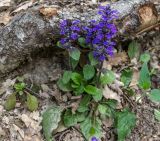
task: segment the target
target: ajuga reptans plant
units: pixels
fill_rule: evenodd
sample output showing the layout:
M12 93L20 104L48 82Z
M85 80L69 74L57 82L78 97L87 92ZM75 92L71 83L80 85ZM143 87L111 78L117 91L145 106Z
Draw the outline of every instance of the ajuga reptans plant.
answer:
M93 19L85 25L79 20L66 20L61 21L60 26L60 30L61 38L59 42L57 42L57 46L63 48L68 52L69 62L70 69L65 71L62 76L57 83L59 88L63 91L72 93L74 95L81 95L81 101L76 111L74 112L70 109L65 110L63 117L63 121L66 127L70 127L80 123L80 128L83 135L86 140L95 141L99 141L102 137L102 119L109 117L110 118L115 116L116 110L117 101L112 99L107 100L103 96L103 88L105 85L113 83L115 77L113 72L104 68L102 64L106 60L108 56L114 57L116 43L114 40L117 34L117 30L116 26L114 22L118 17L118 12L114 10L111 10L110 6L100 6L98 13L100 15L100 19L97 21Z

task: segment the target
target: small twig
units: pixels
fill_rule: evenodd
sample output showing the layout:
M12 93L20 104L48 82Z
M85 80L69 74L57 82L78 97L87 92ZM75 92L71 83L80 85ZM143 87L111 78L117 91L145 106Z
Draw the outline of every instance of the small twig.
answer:
M152 29L156 27L160 26L160 22L158 23L157 23L148 27L141 30L136 33L135 36L138 36L139 34L143 34L142 33Z
M54 134L53 133L54 138L58 138L62 133L68 131L68 128L60 132L58 132Z
M30 93L41 99L45 99L46 98L41 96L37 93L36 93L30 89L26 87L25 90L25 92Z
M122 96L126 99L133 109L135 109L136 106L135 105L131 99L124 93Z
M81 98L83 96L79 95L81 96L73 96L72 95L71 100L76 100Z
M58 140L61 141L62 141L62 137L67 133L71 131L67 130L65 130L65 131L60 134L62 135L60 135Z

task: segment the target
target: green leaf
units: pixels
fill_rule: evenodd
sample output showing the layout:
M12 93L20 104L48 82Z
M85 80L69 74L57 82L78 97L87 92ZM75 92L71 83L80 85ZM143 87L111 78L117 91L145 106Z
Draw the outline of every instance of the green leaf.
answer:
M151 86L150 73L149 72L147 63L144 63L142 66L141 70L140 71L139 84L140 87L145 90L149 89Z
M80 125L81 130L84 135L88 141L89 139L90 141L91 137L95 136L95 137L100 139L102 134L101 124L102 125L101 121L97 118L96 118L93 123L92 120L90 117L87 117Z
M122 83L123 82L125 86L128 86L130 83L132 79L133 73L133 71L129 69L125 69L122 71L121 78Z
M71 58L78 61L80 57L80 52L77 48L73 48L69 50L69 54Z
M59 40L56 44L57 47L63 48L62 44L61 44Z
M62 78L63 83L66 84L70 81L72 73L72 71L65 71Z
M79 95L83 93L84 91L84 86L81 84L80 86L75 89L74 88L74 93L77 95Z
M134 59L133 58L138 56L139 54L139 52L140 48L139 50L140 45L135 41L132 41L129 45L128 50L128 54L130 58L130 59Z
M26 86L26 84L22 82L23 83L17 83L14 85L14 89L15 88L17 92L23 91Z
M81 37L79 39L78 37L78 42L81 47L86 48L88 47L86 44L85 38Z
M27 108L31 111L35 111L38 107L38 101L36 97L30 94L27 94L27 100L26 105L27 103Z
M107 110L107 109L106 105L99 104L98 106L98 110L100 113L105 115Z
M87 85L84 89L86 93L87 93L94 96L102 92L101 91L101 90L96 87L91 85Z
M71 85L70 83L64 84L62 80L62 78L60 78L57 83L58 86L60 90L65 91L63 92L71 91L72 90Z
M118 141L125 141L125 138L130 134L131 130L135 127L136 121L136 117L134 113L130 112L127 110L123 110L122 112L118 112L117 114L116 121L116 125L118 137Z
M82 77L79 73L73 72L71 78L74 83L78 85L80 85L82 81L83 78Z
M82 99L77 110L79 111L77 112L83 112L81 113L85 112L89 110L88 106L90 102L91 98L91 96L89 95L85 95Z
M85 80L89 80L93 78L95 74L95 68L92 66L87 64L87 66L86 64L83 68L83 73Z
M61 118L62 108L58 106L54 106L49 108L43 113L42 125L44 134L44 135L47 141L52 141L52 138L51 140L53 130L55 130L58 126L59 121L60 123Z
M154 110L154 115L157 120L160 121L160 111L155 109Z
M113 99L110 99L108 100L102 104L99 104L98 108L99 112L103 115L106 115L108 117L113 117L115 112L115 110L117 106L117 101Z
M117 100L113 99L109 99L105 102L110 108L115 109L116 109L118 102Z
M152 92L148 95L150 100L154 102L160 102L160 89L154 89L150 91Z
M88 56L89 58L90 63L93 67L94 66L98 64L98 60L95 59L92 52L90 52Z
M67 127L73 126L77 124L77 122L76 115L71 112L73 111L69 110L66 110L64 115L63 118L64 125Z
M113 72L109 70L110 71L108 71L103 75L105 76L101 76L100 79L101 84L105 85L106 84L112 84L114 82L115 78L115 76Z
M144 63L148 63L150 60L150 54L146 53L142 54L140 57L140 61Z
M91 85L87 85L84 89L85 92L93 96L94 100L97 101L98 101L102 99L102 90L97 88L97 87Z
M81 86L79 84L71 83L71 87L75 89Z
M83 113L77 113L73 114L71 110L69 108L67 111L66 109L64 116L63 117L64 125L67 127L73 126L77 124L79 122L80 122L84 121L86 117L84 116L87 116Z
M89 118L84 119L86 120L80 124L80 127L82 132L85 137L89 140L89 139L92 135L91 136L90 131L92 127L92 119L88 117Z
M14 109L14 108L16 104L16 94L11 94L7 99L4 105L5 109L9 111L10 110Z
M75 69L78 64L79 61L74 59L70 57L70 62L73 69Z
M97 102L101 100L103 95L101 90L100 89L99 93L93 96L93 99Z
M79 112L76 113L77 123L84 121L86 118L86 113L77 113Z

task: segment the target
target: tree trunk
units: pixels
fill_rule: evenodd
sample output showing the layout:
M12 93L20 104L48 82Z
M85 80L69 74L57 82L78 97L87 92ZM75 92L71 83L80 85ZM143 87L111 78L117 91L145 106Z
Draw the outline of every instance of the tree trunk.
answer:
M44 7L40 6L35 6L19 14L15 15L11 22L1 29L0 30L0 78L8 72L10 72L15 69L34 52L41 48L45 48L50 46L52 42L54 36L59 36L59 31L58 26L60 19L79 19L86 23L90 20L93 19L99 20L99 16L97 14L97 9L87 8L82 9L78 10L74 8L66 8L60 9L49 6L48 7ZM117 10L119 13L119 23L118 21L119 34L123 36L125 34L131 35L133 37L144 32L160 25L160 1L158 0L121 0L117 2L112 4L111 3L111 8Z

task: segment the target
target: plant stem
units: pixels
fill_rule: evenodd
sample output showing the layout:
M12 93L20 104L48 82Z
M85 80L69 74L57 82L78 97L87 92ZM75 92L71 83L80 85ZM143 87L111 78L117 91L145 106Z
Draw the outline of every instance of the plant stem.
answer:
M72 71L71 61L71 57L69 56L69 61L68 59L69 66L69 70ZM69 51L68 54L69 55Z
M99 68L99 70L97 80L97 84L96 84L99 89L100 86L100 78L102 69L103 63L104 62L101 62Z
M100 86L100 78L103 64L103 62L101 62L99 68L98 67L99 70L96 83L97 88L101 87ZM97 102L95 102L95 105L93 113L93 125L95 125L96 119L96 113L98 106L99 103Z

